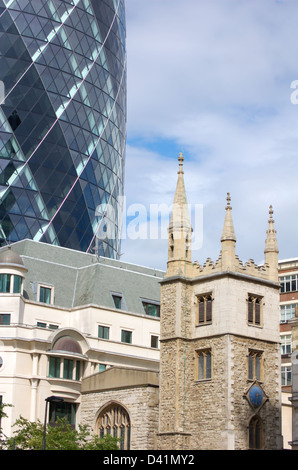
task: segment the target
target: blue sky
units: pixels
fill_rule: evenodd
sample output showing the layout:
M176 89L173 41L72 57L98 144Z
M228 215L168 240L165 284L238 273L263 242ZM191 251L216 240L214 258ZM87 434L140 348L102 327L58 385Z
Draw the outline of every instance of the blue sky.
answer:
M186 190L190 207L201 206L202 212L194 221L195 236L200 231L201 246L196 243L192 258L203 264L207 257L216 260L220 251L220 240L224 217L227 191L231 193L234 223L237 240L237 253L243 262L251 258L257 263L263 262L269 205L273 205L275 222L281 259L298 257L298 183L298 106L291 101L291 83L298 78L298 0L126 0L128 68L128 117L125 191L127 208L138 205L146 208L149 217L151 204L172 204L176 184L179 152L183 152ZM167 258L167 240L161 238L152 240L149 233L147 237L128 237L124 226L122 249L122 260L165 270Z

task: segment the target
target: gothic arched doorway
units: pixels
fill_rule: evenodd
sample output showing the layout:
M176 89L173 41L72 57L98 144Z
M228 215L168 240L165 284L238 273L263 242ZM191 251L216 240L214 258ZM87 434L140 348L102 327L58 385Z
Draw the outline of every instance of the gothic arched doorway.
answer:
M98 416L96 428L98 433L101 438L106 434L109 434L114 437L121 439L120 444L120 450L130 450L130 443L131 425L129 415L127 411L120 405L116 403L111 403L102 410Z

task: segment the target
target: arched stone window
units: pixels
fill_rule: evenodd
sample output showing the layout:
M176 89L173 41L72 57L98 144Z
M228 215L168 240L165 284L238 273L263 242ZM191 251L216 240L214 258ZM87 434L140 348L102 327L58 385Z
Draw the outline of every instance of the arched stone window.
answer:
M261 419L257 416L255 416L250 420L249 427L249 449L254 450L259 450L263 448L263 428Z
M116 403L112 403L103 409L99 415L96 428L98 433L101 438L106 434L109 434L114 437L121 439L120 444L120 449L125 450L130 450L130 437L131 425L129 415L127 411L120 405Z

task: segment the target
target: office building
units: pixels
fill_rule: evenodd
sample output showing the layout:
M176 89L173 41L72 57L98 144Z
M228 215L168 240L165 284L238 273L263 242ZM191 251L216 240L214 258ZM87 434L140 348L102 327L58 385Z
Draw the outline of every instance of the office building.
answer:
M144 381L157 380L159 367L159 326L160 282L164 273L156 270L93 255L30 240L25 240L0 249L0 402L14 405L4 409L9 417L2 420L2 430L7 437L12 435L13 425L20 415L32 421L44 420L46 399L56 395L64 401L49 404L48 416L49 422L55 422L57 415L66 417L73 426L80 425L86 391L94 381L99 381L101 387L107 387L105 372L109 372L113 385L121 391L125 382L130 391L132 385ZM126 415L120 401L118 407L119 419ZM118 438L122 436L121 422L117 423ZM97 411L92 408L87 411L92 415ZM135 434L135 422L132 430Z
M281 377L283 408L282 419L283 425L284 447L288 449L292 447L292 431L295 431L295 426L292 430L292 419L296 419L292 413L295 408L293 408L292 396L293 390L297 397L297 377L296 379L296 388L294 391L293 387L294 373L297 376L297 364L295 373L293 369L294 365L292 362L293 356L298 347L297 338L298 298L298 258L289 259L279 260L280 303L280 331L281 353ZM296 436L294 440L298 439L296 430ZM294 405L297 407L296 400Z
M126 40L124 0L37 0L0 0L0 79L4 85L5 94L0 110L0 245L30 239L86 252L95 252L105 257L118 258L120 245L126 130Z

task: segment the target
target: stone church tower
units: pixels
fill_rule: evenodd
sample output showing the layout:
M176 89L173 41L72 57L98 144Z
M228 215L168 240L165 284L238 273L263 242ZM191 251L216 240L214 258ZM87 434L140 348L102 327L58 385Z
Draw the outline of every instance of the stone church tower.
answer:
M236 239L232 217L231 197L228 193L221 243L221 251L218 261L212 262L209 258L203 266L191 261L191 238L192 232L183 177L183 157L180 153L178 178L171 221L169 227L169 245L167 271L161 285L161 338L159 431L157 436L158 449L242 450L251 448L272 449L281 449L280 420L281 404L280 389L279 302L278 266L278 249L271 205L264 255L266 263L258 267L252 259L243 264L236 255Z

